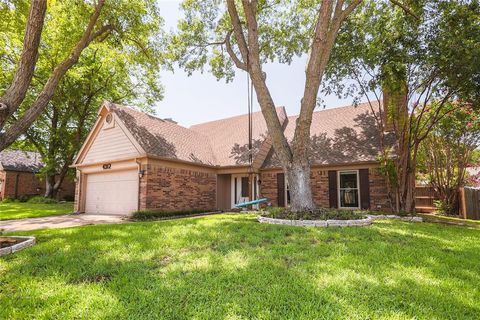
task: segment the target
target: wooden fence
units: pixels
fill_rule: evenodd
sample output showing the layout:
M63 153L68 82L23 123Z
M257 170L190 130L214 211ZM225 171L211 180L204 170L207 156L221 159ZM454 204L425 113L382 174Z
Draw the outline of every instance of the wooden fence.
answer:
M480 189L474 188L465 187L460 189L460 213L463 218L466 219L480 220Z
M435 191L432 187L428 186L416 186L415 195L415 201L416 211L422 213L430 213L435 212L436 208L433 202L439 198L436 195Z

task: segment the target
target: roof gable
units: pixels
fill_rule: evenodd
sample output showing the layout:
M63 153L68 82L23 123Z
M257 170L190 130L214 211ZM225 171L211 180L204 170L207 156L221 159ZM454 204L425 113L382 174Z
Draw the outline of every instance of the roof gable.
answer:
M85 164L102 162L137 157L143 155L145 152L131 134L121 119L111 112L108 103L104 103L100 109L98 118L92 130L87 138L78 155L75 164ZM109 123L106 120L108 115L111 119Z
M170 159L174 159L209 165L216 165L217 162L208 139L197 132L181 126L171 121L164 120L130 108L114 104L110 104L110 108L126 125L131 134L145 151L147 155L157 156Z

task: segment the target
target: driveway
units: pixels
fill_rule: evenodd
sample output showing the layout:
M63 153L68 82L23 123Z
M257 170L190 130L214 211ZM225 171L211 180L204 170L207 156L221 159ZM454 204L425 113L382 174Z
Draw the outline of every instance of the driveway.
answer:
M46 217L11 220L6 220L0 221L0 230L9 232L14 231L25 231L43 229L50 229L61 228L76 227L85 225L100 224L116 224L128 221L124 216L113 215L78 214L80 215L59 215Z

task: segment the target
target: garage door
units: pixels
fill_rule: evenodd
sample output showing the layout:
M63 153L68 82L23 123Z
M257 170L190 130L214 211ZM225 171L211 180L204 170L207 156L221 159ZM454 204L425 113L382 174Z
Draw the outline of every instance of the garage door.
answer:
M138 174L136 170L128 170L130 171L111 172L105 173L91 174L87 175L86 196L86 202L85 209L86 213L126 215L136 211L138 206Z

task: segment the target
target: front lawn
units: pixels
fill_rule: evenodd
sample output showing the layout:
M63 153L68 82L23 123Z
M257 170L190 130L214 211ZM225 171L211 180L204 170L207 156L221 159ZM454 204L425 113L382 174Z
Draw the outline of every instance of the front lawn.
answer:
M27 218L34 218L47 216L54 215L72 213L73 211L73 203L71 202L51 204L44 204L15 202L1 203L0 201L0 220L20 219Z
M0 259L0 319L7 319L193 319L458 319L480 319L480 230L435 224L380 221L369 227L349 228L309 228L261 224L251 215L219 215L207 217L167 221L91 226L76 228L28 232L38 237L38 245Z

